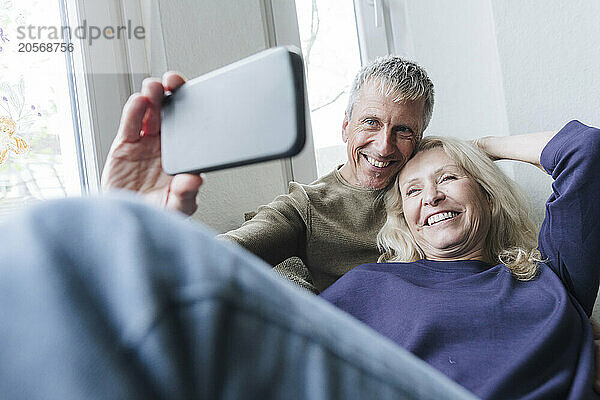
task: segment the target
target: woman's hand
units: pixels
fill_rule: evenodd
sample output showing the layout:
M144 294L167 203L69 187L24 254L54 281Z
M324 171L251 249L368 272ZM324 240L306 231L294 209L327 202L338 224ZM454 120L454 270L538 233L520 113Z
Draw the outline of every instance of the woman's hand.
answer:
M527 162L543 170L543 168L540 163L540 157L543 149L557 132L553 132L546 131L527 134L508 136L489 136L476 139L471 141L489 156L493 160L497 160L506 159Z

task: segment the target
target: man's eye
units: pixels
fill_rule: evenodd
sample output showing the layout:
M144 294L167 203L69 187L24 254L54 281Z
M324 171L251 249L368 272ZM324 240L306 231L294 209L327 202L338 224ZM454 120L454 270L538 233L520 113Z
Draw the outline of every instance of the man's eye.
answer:
M451 175L447 175L443 176L440 180L440 182L444 182L457 179L455 176Z
M414 138L415 136L414 131L410 128L406 126L400 126L396 128L395 131L400 137L407 138Z
M367 119L363 122L367 125L372 126L376 126L378 122L377 120L371 119Z

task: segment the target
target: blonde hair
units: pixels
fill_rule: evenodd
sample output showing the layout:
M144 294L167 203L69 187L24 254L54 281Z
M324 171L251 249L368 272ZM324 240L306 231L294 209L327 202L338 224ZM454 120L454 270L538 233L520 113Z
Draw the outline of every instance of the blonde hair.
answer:
M440 147L471 177L477 182L490 201L491 209L491 224L484 244L487 259L506 265L516 279L525 281L533 279L537 273L537 264L542 261L537 246L537 228L531 217L533 212L528 198L518 186L501 171L495 163L488 158L486 154L473 144L455 138L430 136L422 139L417 148L416 153ZM410 262L425 258L423 251L418 245L411 234L403 214L398 177L384 195L387 220L377 236L379 248L383 253L377 262Z

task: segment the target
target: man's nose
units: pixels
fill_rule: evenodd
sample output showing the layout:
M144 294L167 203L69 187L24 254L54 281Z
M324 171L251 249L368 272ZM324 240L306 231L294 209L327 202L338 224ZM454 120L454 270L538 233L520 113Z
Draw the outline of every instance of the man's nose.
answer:
M427 185L423 190L423 203L427 205L433 206L437 206L442 201L445 199L445 195L443 191L439 190L438 185Z
M397 149L395 140L394 135L391 130L386 127L379 132L378 132L376 140L376 149L381 157L385 157L390 156L395 153Z

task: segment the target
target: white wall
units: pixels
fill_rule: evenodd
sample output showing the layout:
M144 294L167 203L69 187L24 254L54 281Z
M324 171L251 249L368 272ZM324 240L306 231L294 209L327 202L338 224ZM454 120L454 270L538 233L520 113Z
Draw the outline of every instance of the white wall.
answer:
M597 21L600 11L600 1L565 2L558 0L463 0L450 2L443 0L416 1L412 0L389 0L399 26L395 26L395 36L401 36L398 50L426 67L436 87L436 103L431 124L426 133L457 136L468 139L484 135L511 135L531 132L557 130L571 119L579 119L586 124L600 126L600 47L595 39L600 37L600 25ZM528 191L534 202L538 219L543 218L545 200L550 192L551 179L538 169L521 163L502 163L503 169Z
M493 0L492 4L500 63L502 73L509 129L511 133L559 129L566 121L576 118L587 124L598 126L600 122L600 48L597 43L600 36L600 25L597 20L600 15L600 1L580 1L568 2L557 0L531 1L503 0Z
M406 31L394 36L409 35L410 39L405 50L408 57L413 59L426 68L435 86L435 94L436 102L432 120L426 133L456 136L464 138L472 138L484 135L506 135L507 124L500 68L491 9L489 1L473 0L460 1L430 0L425 2L408 0L391 0L398 17L391 22L398 21L402 11Z
M165 67L158 63L154 64L152 74L160 76L164 71L157 71L156 68L181 71L185 77L191 78L222 66L267 48L266 38L260 0L218 0L157 0L155 4L162 29L162 38L164 42ZM280 160L267 163L206 174L208 178L198 194L199 209L193 218L221 232L239 227L243 221L243 212L256 210L259 205L268 203L278 195L287 192L287 174L283 164ZM155 58L161 60L155 50ZM159 35L153 35L153 40Z
M600 25L597 21L600 11L600 1L567 2L556 0L462 0L458 1L432 0L425 2L409 0L390 0L396 14L395 21L403 26L394 27L398 36L410 37L400 50L426 67L436 86L436 106L429 134L452 131L466 138L487 134L515 134L556 129L572 118L579 118L584 122L597 125L600 121L600 98L597 94L600 87L600 50L596 38L600 37Z
M597 20L600 15L600 2L594 1L567 2L555 0L534 1L492 0L492 5L496 34L509 134L542 131L556 131L573 118L590 125L600 126L600 50L596 38L600 38L600 25ZM530 192L538 205L550 192L551 180L537 169L518 163L514 171L516 180Z

